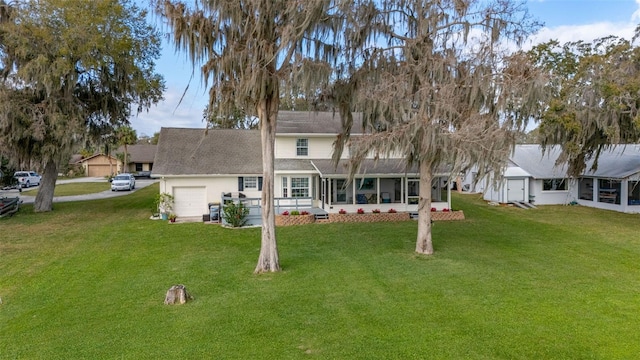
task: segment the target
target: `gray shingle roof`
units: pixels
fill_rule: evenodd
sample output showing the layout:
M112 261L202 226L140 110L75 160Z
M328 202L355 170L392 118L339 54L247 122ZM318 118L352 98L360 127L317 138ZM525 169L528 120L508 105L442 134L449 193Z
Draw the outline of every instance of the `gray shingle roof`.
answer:
M262 160L260 132L255 130L210 129L206 134L204 129L169 128L161 128L152 174L156 176L161 175L217 175L221 174L242 175L257 175L262 173Z
M330 112L311 112L289 111L279 111L278 114L276 133L281 134L338 134L342 131L341 119L338 113ZM352 127L352 134L362 134L362 115L357 112L354 116L354 123Z
M405 163L403 159L386 159L377 161L373 160L364 160L361 165L359 173L362 174L378 175L393 174L417 174L417 168L406 169ZM348 175L348 165L346 161L340 161L336 168L331 160L327 159L317 159L311 161L323 176L335 176L337 175L344 176Z
M157 149L157 145L127 145L128 157L128 161L131 163L153 163ZM124 153L124 146L120 146L117 151L120 153Z
M585 172L582 175L604 178L620 179L625 178L640 171L640 145L630 144L632 145L619 145L603 151L598 161L598 167L596 171L590 171L593 161L588 161ZM555 166L556 160L560 154L561 150L559 146L548 147L543 156L540 145L517 145L511 158L511 161L537 179L559 178L566 177L567 165Z

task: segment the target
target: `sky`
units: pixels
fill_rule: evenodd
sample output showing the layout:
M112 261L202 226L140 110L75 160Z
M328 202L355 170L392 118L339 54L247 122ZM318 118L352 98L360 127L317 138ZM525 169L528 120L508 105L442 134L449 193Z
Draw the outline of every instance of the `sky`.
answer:
M529 46L556 38L561 43L580 40L589 41L613 34L630 40L636 27L640 22L640 0L526 0L530 14L544 25L524 46ZM202 82L199 70L193 71L183 54L176 53L171 43L165 42L161 56L156 65L156 71L165 77L166 87L163 101L152 107L146 112L133 116L130 120L138 135L152 135L163 127L176 127L203 128L202 114L208 99L208 91ZM166 32L166 28L160 30Z

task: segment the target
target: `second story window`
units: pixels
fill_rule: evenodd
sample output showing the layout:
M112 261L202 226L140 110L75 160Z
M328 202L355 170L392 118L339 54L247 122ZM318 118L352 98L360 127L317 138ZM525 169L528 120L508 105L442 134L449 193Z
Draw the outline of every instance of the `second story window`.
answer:
M297 139L296 142L296 155L299 156L308 156L308 139L304 138L305 139Z

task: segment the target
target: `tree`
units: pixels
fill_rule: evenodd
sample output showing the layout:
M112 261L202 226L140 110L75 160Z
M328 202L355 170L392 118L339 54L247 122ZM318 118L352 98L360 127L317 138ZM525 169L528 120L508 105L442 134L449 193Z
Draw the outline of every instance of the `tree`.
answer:
M257 129L259 124L257 119L248 115L241 109L237 108L233 109L231 113L223 113L216 110L210 111L208 106L204 112L205 121L213 128L232 129Z
M537 25L530 20L523 4L512 1L480 1L390 0L382 2L372 1L365 10L351 17L357 22L348 27L357 33L345 32L347 37L368 37L370 46L362 52L346 51L353 56L345 62L346 67L358 62L363 65L342 70L347 75L337 81L326 96L338 103L344 122L344 132L335 144L334 160L339 159L343 147L349 145L352 174L356 171L359 163L373 152L377 158L401 153L408 168L416 166L419 173L418 231L415 251L421 254L433 254L431 227L431 194L433 173L446 167L453 177L469 165L478 165L481 172L488 168L499 170L505 165L509 151L513 148L517 133L523 130L530 115L537 111L539 91L537 74L523 53L509 54L500 42L506 40L519 44ZM368 131L367 135L350 138L348 133L353 121L348 110L355 105L362 111ZM370 24L368 33L363 31L363 23Z
M186 51L193 66L201 65L202 76L206 85L210 84L209 108L230 116L237 109L243 109L246 116L256 116L260 123L263 162L262 221L261 250L255 273L272 272L280 269L275 230L274 197L274 147L276 123L280 100L281 86L290 86L294 83L305 93L317 84L328 80L337 54L334 40L341 28L333 22L340 19L335 15L337 1L327 0L290 1L240 0L234 1L212 0L199 0L193 9L181 2L169 0L157 0L158 12L164 15L173 30L173 38L176 49Z
M137 140L137 135L135 130L129 126L121 126L116 128L115 132L118 146L124 146L123 163L123 170L128 173L128 145L136 144Z
M35 161L44 166L43 180L34 205L34 211L50 211L59 166L62 161L67 161L73 148L88 138L96 139L112 133L115 126L126 124L132 111L139 112L160 100L164 86L161 76L154 73L154 60L159 57L160 39L156 30L145 22L146 13L128 0L26 0L9 5L0 3L1 14L8 14L0 24L0 60L2 76L0 86L0 146L10 151L12 162Z
M640 34L639 26L632 41L612 36L596 39L591 43L580 41L567 43L563 45L554 40L534 47L529 53L539 68L548 74L549 79L545 93L549 95L545 101L546 108L543 114L539 128L543 146L560 145L563 150L557 162L568 162L569 167L568 171L570 176L579 176L585 169L588 161L593 160L592 169L596 170L598 157L601 151L612 145L637 142L640 138L640 48L635 44Z

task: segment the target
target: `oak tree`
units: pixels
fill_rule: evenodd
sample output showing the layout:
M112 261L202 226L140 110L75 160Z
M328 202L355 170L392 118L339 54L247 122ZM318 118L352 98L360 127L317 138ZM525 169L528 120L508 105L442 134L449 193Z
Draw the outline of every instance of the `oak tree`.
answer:
M112 134L115 127L127 124L131 113L142 111L161 99L164 87L163 78L154 72L154 61L159 57L160 39L157 31L146 22L146 13L129 0L27 0L0 4L0 60L2 76L0 86L0 146L14 163L35 162L44 168L42 183L34 204L34 211L50 211L59 167L61 163L68 160L72 151L86 140Z

